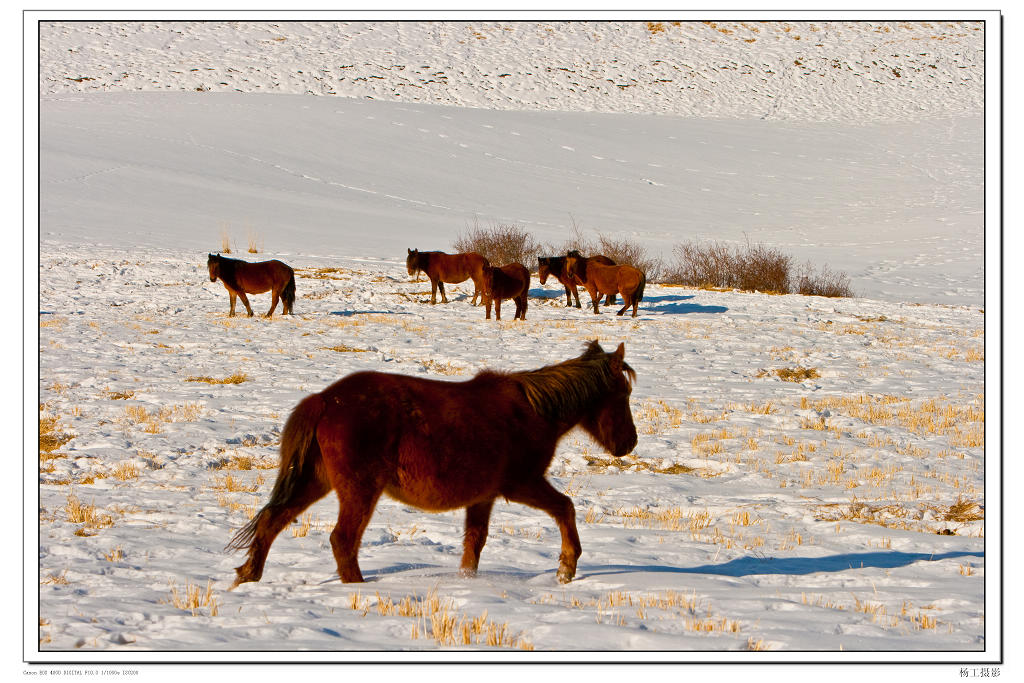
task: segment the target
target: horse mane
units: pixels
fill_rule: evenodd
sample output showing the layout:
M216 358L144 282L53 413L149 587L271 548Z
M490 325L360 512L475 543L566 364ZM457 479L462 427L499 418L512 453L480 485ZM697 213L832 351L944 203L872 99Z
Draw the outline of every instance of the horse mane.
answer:
M539 414L552 419L558 419L577 414L598 395L610 389L615 379L607 354L601 348L595 339L587 347L582 356L533 370L505 374L505 376L519 383L523 390L529 403ZM630 384L635 380L636 372L623 361L623 369Z

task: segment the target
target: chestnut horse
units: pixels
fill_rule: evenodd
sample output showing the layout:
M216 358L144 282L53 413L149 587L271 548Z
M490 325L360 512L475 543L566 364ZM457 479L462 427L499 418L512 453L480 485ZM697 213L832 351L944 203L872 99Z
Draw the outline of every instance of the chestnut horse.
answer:
M489 261L478 253L470 252L451 255L440 251L422 252L408 248L407 269L409 275L414 275L421 271L426 273L431 282L431 305L436 304L436 295L439 288L443 303L448 303L443 283L456 284L468 279L473 279L474 291L471 301L471 305L477 305L478 296L481 296L485 268L489 267Z
M601 294L621 293L625 304L616 314L620 316L632 305L632 317L636 317L638 304L642 299L647 278L643 272L629 265L604 265L587 258L575 255L571 252L566 258L566 272L586 288L591 297L595 314L599 313L598 303Z
M229 316L235 316L236 297L240 298L246 309L249 317L254 315L246 294L260 294L268 291L272 292L272 304L265 317L271 317L280 298L284 314L291 314L295 295L295 281L293 268L278 260L274 260L252 263L215 254L208 254L208 267L211 283L220 278L230 296L230 307Z
M553 276L565 287L567 299L566 307L571 307L575 297L575 308L581 308L576 281L568 276L565 271L566 256L559 256L555 257L538 257L538 274L541 285L545 284L549 276ZM596 262L608 265L615 265L614 260L602 255L596 255L590 258ZM606 305L614 305L616 301L616 294L609 294L606 301ZM580 255L578 251L570 251L569 255Z
M501 267L489 267L485 272L483 298L486 304L486 320L491 318L492 299L495 304L496 319L500 321L500 314L502 299L513 299L516 307L514 319L525 320L528 303L528 293L530 282L530 271L520 263L512 263Z
M260 580L269 549L277 534L313 503L334 489L339 501L338 522L329 537L341 582L363 581L357 558L361 538L381 494L430 512L466 508L461 574L469 577L476 573L494 501L501 497L545 511L556 520L562 538L557 579L564 584L573 579L581 549L571 498L557 491L545 477L560 439L578 424L615 458L631 452L638 439L628 402L636 372L624 361L624 344L607 354L595 340L576 358L534 370L510 373L485 370L466 382L453 382L368 371L353 373L299 403L288 418L281 437L279 473L267 504L231 539L227 549L247 549L247 561L237 568L233 586Z

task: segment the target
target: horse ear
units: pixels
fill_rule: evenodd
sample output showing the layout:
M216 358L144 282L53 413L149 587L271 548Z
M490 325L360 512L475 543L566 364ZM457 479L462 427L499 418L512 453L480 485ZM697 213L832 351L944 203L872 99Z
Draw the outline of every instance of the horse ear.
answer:
M621 342L614 353L612 354L615 359L620 362L624 360L625 348L624 342Z
M599 353L604 353L604 352L598 340L594 339L589 342L585 350L584 355L585 356L595 355Z

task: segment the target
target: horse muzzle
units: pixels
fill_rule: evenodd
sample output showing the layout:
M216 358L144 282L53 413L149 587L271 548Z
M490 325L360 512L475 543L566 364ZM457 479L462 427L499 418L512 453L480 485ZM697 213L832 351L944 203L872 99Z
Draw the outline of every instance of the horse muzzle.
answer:
M624 440L616 445L616 450L611 454L616 458L624 456L633 451L638 442L637 436L635 430L634 431L632 437Z

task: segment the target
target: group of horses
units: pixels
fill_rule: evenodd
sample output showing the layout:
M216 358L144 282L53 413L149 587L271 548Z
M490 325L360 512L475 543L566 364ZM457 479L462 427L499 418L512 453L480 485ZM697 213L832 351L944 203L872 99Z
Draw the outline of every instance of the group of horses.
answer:
M531 275L529 269L517 262L498 267L491 266L487 258L475 252L449 254L439 251L422 252L416 249L408 249L406 265L409 276L424 272L431 282L431 305L436 304L439 290L444 304L449 302L443 285L460 283L470 279L475 283L471 303L474 307L480 302L486 306L486 319L490 319L493 302L496 320L501 320L502 300L512 299L517 307L513 319L525 320ZM572 249L564 256L538 257L538 274L542 286L550 276L555 278L566 288L566 305L581 308L577 286L583 286L590 295L594 313L599 313L599 300L604 296L606 305L614 305L618 294L622 294L624 305L616 314L621 317L631 306L634 318L645 289L646 275L631 265L617 265L608 257L601 255L586 257ZM271 317L280 299L284 314L292 314L295 295L294 269L277 259L253 263L208 253L208 269L211 282L222 281L230 296L229 316L235 316L236 299L240 298L250 318L254 315L246 294L272 293L272 304L265 317Z
M492 301L495 305L496 319L500 320L501 301L512 298L516 306L515 319L525 320L531 272L522 264L515 262L499 267L492 266L484 256L474 252L451 254L438 251L422 252L409 248L406 264L409 276L424 272L431 281L431 304L437 304L437 292L440 291L443 303L448 302L443 284L455 284L471 279L474 284L474 292L470 303L475 306L479 298L486 306L486 318L490 320ZM585 257L578 251L572 249L564 256L538 257L538 273L541 285L545 284L549 276L555 277L565 288L568 306L581 307L577 286L583 286L590 295L594 313L599 313L599 302L604 296L606 305L614 305L619 294L623 297L624 305L618 312L619 317L632 306L632 316L636 318L638 305L642 299L647 278L641 270L629 265L617 265L608 257L601 255Z
M637 373L625 362L625 344L607 353L596 340L589 342L580 356L532 370L516 372L482 371L470 380L457 382L372 371L355 372L302 400L292 411L282 431L278 474L267 503L231 539L226 549L247 551L230 591L243 583L260 581L273 539L308 507L334 490L339 502L338 521L329 537L339 577L342 582L363 582L357 556L362 536L382 494L427 511L466 509L461 574L472 577L477 571L493 505L499 497L543 510L554 518L562 538L556 580L565 584L574 578L581 549L572 500L552 486L545 476L561 437L579 425L615 458L628 454L637 445L637 433L628 402ZM474 279L474 306L479 297L489 307L495 300L499 319L502 298L516 301L516 318L525 319L530 272L519 263L493 268L480 254L448 254L409 250L408 273L427 272L432 284L432 304L438 288L445 302L444 284ZM638 270L571 252L564 257L540 259L541 283L552 275L565 285L570 306L578 282L590 292L597 313L599 295L621 294L634 313L643 293L644 277ZM293 269L278 260L254 263L209 254L208 267L211 281L221 280L229 292L233 316L236 298L241 298L250 317L254 314L245 294L272 292L271 317L280 298L286 315L291 313L296 289Z

